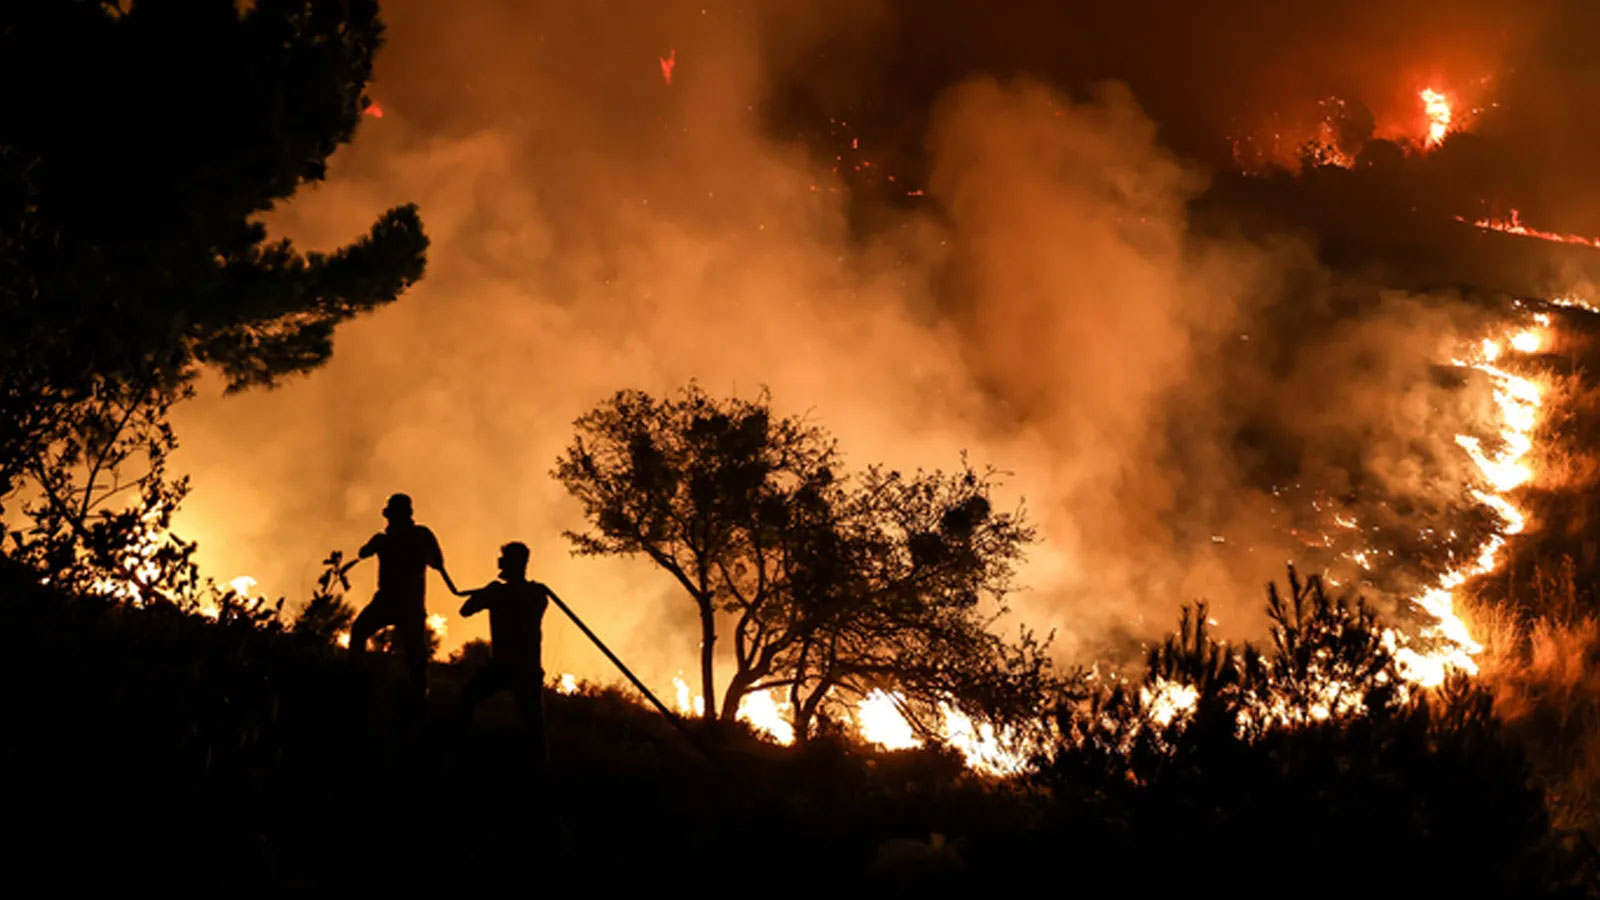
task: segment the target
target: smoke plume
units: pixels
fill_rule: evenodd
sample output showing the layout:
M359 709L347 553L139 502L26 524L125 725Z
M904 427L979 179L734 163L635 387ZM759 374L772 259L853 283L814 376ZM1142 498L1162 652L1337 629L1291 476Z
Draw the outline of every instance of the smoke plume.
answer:
M1075 663L1126 650L1169 627L1180 604L1206 598L1226 633L1259 637L1261 585L1307 552L1297 498L1383 498L1432 516L1459 498L1467 469L1451 441L1457 423L1483 417L1482 396L1435 372L1486 314L1453 296L1402 294L1325 270L1307 239L1198 233L1188 208L1212 183L1205 139L1221 145L1237 109L1269 116L1263 79L1280 88L1356 75L1393 92L1382 68L1406 41L1390 34L1362 61L1358 28L1341 26L1317 56L1292 52L1322 32L1284 15L1226 39L1228 16L1188 23L1217 42L1186 43L1176 22L1117 71L1110 49L1136 43L1138 23L1106 7L1051 33L1046 12L999 14L981 30L965 5L741 4L386 4L390 38L369 91L381 110L333 160L331 176L270 217L269 227L311 249L345 241L384 207L416 200L433 242L425 282L394 306L343 328L328 367L282 389L223 398L213 389L179 411L180 460L196 484L180 522L213 575L253 574L270 593L305 598L329 548L353 549L378 527L386 494L409 491L460 584L488 581L499 543L518 538L533 547L533 568L658 685L694 660L693 608L646 562L571 558L560 530L580 527L579 510L548 474L578 415L621 387L664 393L694 378L713 393L770 390L781 411L806 414L835 433L852 464L949 468L961 454L1010 472L1004 489L1042 528L1010 620L1057 631L1058 655ZM1450 23L1451 60L1482 50L1503 57L1534 38L1538 15L1497 31L1480 5ZM548 626L546 668L610 677L574 630ZM486 623L451 617L447 647L486 633ZM1357 21L1412 21L1419 5L1357 17ZM429 609L454 614L454 605L435 582ZM1049 35L1063 39L1071 66L1045 52ZM968 53L941 53L969 33ZM1240 42L1264 51L1239 63Z

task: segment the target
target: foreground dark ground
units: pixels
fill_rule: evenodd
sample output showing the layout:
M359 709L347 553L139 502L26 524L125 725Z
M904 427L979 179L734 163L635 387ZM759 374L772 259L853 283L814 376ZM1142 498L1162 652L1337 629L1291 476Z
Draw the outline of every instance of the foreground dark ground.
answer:
M1 759L10 777L11 870L39 873L60 893L109 888L324 894L353 891L509 888L577 895L798 893L949 894L1021 890L1044 884L1068 893L1091 889L1133 893L1217 888L1244 895L1360 890L1371 896L1460 889L1474 896L1595 896L1595 863L1581 836L1552 830L1521 755L1471 703L1339 728L1309 729L1250 747L1200 740L1134 787L1122 768L1090 753L1065 753L1030 783L1001 784L965 773L952 755L929 751L878 753L840 741L819 741L805 751L774 747L741 733L703 736L717 758L711 763L659 716L611 689L548 696L551 766L542 787L531 779L524 740L509 701L490 703L466 733L448 727L463 667L438 664L425 722L399 725L393 683L381 656L364 669L310 638L157 610L133 611L67 599L11 577L0 590L8 700Z

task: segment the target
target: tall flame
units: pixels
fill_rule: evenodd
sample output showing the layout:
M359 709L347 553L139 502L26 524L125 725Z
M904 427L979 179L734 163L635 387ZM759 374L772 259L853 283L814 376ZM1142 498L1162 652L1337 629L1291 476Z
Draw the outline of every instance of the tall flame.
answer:
M1446 95L1431 88L1425 88L1420 93L1429 125L1424 146L1433 147L1441 143L1449 131L1453 120L1452 104Z

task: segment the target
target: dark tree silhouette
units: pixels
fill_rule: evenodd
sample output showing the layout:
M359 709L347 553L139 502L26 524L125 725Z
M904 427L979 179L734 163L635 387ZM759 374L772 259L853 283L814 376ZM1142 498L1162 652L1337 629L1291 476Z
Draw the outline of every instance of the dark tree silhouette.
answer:
M637 391L622 392L577 420L578 435L554 473L582 503L593 528L568 535L580 554L644 555L671 574L695 602L701 625L701 675L707 718L734 719L742 696L779 687L788 691L799 740L805 740L823 707L877 688L899 691L915 725L930 734L938 724L924 714L949 701L992 716L1036 711L1051 681L1041 646L1027 633L1013 646L987 630L1011 586L1012 566L1033 534L1018 515L993 511L988 496L993 475L966 469L954 475L920 472L910 475L873 468L854 478L841 475L835 443L823 430L796 417L774 417L765 393L755 401L714 399L692 384L671 398L659 400ZM730 636L733 668L719 702L712 670L717 639Z
M142 539L183 495L183 481L163 481L162 464L174 441L164 419L168 404L185 397L203 367L221 372L230 390L273 383L326 361L336 324L390 301L422 275L426 240L414 206L399 206L381 215L367 235L331 253L299 253L288 241L271 241L257 217L325 173L327 157L354 135L382 29L373 0L281 0L112 3L20 0L0 6L0 216L0 413L0 499L11 505L11 554L40 562L57 578L68 568L94 568L138 537ZM159 502L125 503L129 497L153 494ZM120 530L107 524L131 508Z

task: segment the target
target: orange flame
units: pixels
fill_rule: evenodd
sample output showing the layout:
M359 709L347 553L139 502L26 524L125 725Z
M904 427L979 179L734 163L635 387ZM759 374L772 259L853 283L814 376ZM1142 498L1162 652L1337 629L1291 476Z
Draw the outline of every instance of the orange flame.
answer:
M666 84L670 86L672 82L673 71L676 64L676 53L675 49L670 49L668 57L659 58L660 67L662 75Z
M1451 128L1453 116L1451 102L1446 95L1431 88L1426 88L1418 94L1422 100L1429 123L1428 131L1425 141L1425 146L1432 147L1440 145Z
M1390 630L1384 637L1394 652L1405 680L1424 688L1439 685L1452 669L1475 675L1478 669L1473 657L1484 649L1453 609L1455 589L1473 577L1493 571L1509 536L1520 533L1526 526L1526 515L1512 503L1508 495L1533 477L1525 458L1531 451L1542 402L1542 390L1537 383L1495 365L1506 349L1500 340L1484 340L1477 359L1453 361L1455 365L1477 369L1493 379L1493 399L1500 414L1500 447L1493 453L1485 451L1478 437L1458 434L1455 441L1467 452L1492 490L1471 489L1473 498L1496 511L1501 523L1500 532L1491 536L1471 561L1443 575L1437 585L1412 600L1437 620L1437 624L1425 629L1421 637L1437 641L1437 649L1421 653L1406 645ZM1522 328L1504 339L1517 354L1537 353L1545 339L1539 328ZM1539 326L1548 324L1548 317L1539 318Z
M375 118L380 119L384 117L384 110L376 101L372 101L363 111L363 115L369 116Z
M1600 238L1552 232L1529 227L1523 222L1517 209L1511 209L1508 217L1501 218L1485 217L1472 222L1478 228L1538 239L1553 242L1583 245L1600 249ZM1457 221L1466 221L1463 217L1457 216Z

